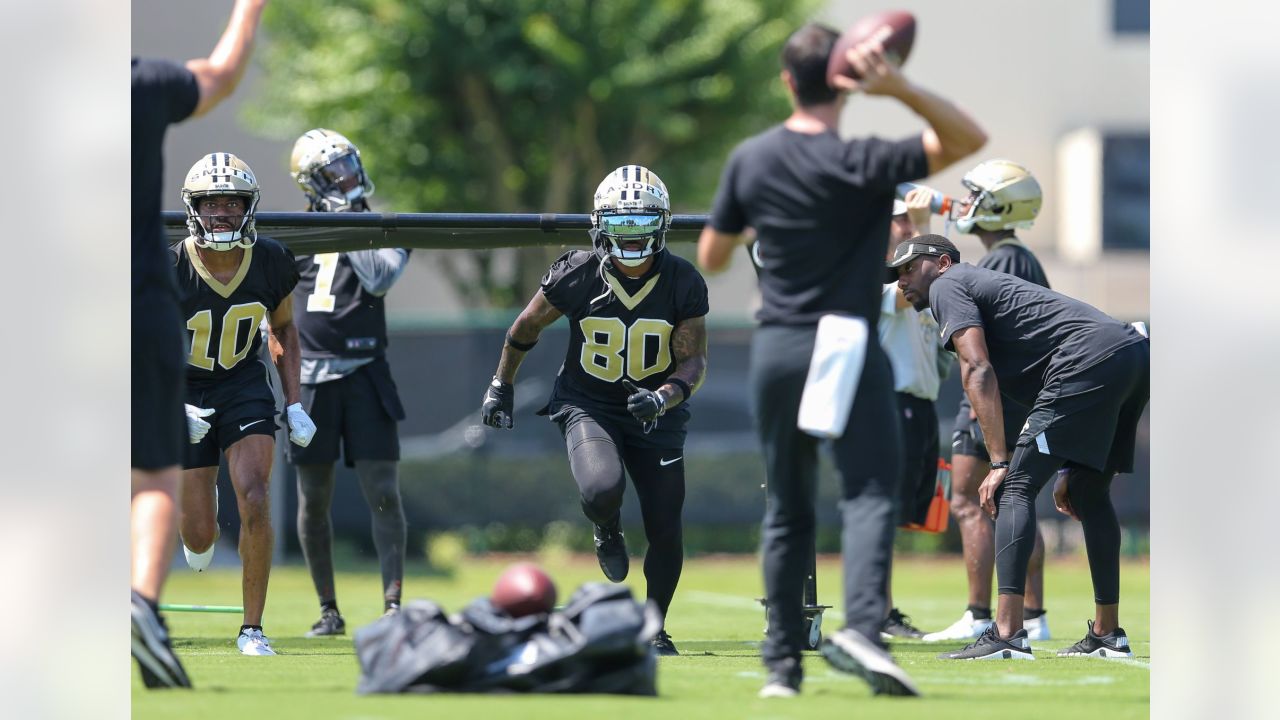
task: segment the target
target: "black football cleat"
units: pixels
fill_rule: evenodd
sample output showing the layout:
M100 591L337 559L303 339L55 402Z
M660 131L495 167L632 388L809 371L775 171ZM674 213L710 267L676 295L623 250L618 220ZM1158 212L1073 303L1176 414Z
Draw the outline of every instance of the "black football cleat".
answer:
M1010 659L1035 660L1025 628L1020 629L1007 639L999 637L996 624L992 623L974 642L957 651L942 653L936 656L940 659L967 660L1006 660Z
M1104 658L1129 658L1133 657L1125 631L1121 628L1117 628L1110 633L1100 636L1093 632L1094 622L1089 619L1087 635L1073 646L1058 651L1058 657L1080 657L1084 656Z
M594 540L599 564L606 578L615 583L620 583L627 577L629 570L629 560L624 536L619 524L610 529L595 524L594 529Z
M305 636L309 638L335 636L345 635L345 621L336 609L324 609L319 619L306 634Z
M144 684L148 689L167 688L191 688L191 683L183 667L172 649L167 628L163 620L137 591L133 591L131 598L132 655L139 665Z
M663 629L658 632L651 642L659 656L676 656L680 655L670 635Z
M925 634L911 623L910 617L902 613L896 608L891 608L889 615L880 628L881 639L888 640L892 638L911 639L922 639Z

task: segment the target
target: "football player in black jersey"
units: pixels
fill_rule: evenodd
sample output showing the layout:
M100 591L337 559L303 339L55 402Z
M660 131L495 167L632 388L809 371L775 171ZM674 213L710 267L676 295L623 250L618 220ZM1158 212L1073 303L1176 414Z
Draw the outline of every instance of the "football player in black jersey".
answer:
M1022 166L1001 158L981 162L961 178L969 194L959 205L958 230L978 236L987 252L975 265L1010 274L1046 288L1050 285L1040 263L1031 251L1017 239L1016 230L1031 227L1042 205L1042 189L1032 174ZM923 636L929 642L978 638L992 623L991 590L995 558L992 521L979 508L978 487L988 473L990 460L982 432L967 396L962 395L953 430L952 510L960 533L968 583L968 608L956 622L944 629ZM1031 642L1051 639L1045 608L1043 578L1044 546L1041 532L1037 526L1035 547L1028 568L1024 622ZM1003 399L1005 437L1018 437L1029 411L1007 397Z
M595 252L569 251L551 265L537 292L509 330L496 373L483 399L483 423L496 428L513 428L514 381L518 367L543 330L563 314L570 320L570 342L548 404L539 412L557 422L566 441L571 471L579 489L584 513L593 522L597 557L606 578L619 583L628 575L629 561L619 518L628 473L639 500L648 547L644 563L647 593L666 617L683 566L682 515L684 496L683 444L689 412L687 402L706 376L707 284L691 263L666 251L665 235L670 223L670 205L666 187L657 175L642 166L628 165L615 169L599 184L594 197L591 237ZM665 628L653 641L660 655L679 654Z
M273 457L277 411L268 368L262 360L260 324L266 319L270 332L269 347L283 386L290 441L303 447L310 442L316 428L300 404L298 334L292 318L292 291L298 277L292 253L276 241L256 235L254 220L260 190L250 167L231 153L209 153L192 166L182 189L190 237L172 247L177 277L179 303L188 333L187 414L193 425L203 427L204 435L185 450L179 529L188 563L198 572L209 565L218 533L216 480L221 459L225 456L241 519L239 548L243 569L244 620L237 638L237 647L245 655L275 655L261 626L273 551L268 485Z
M399 452L397 424L405 415L384 351L387 345L384 297L406 267L410 251L388 248L297 257L300 279L294 290L301 355L302 404L318 426L315 440L307 447L291 447L290 459L297 469L298 506L297 531L321 607L321 615L306 636L345 635L345 622L338 609L334 580L330 507L334 483L333 464L341 452L348 467L354 467L362 492L370 508L374 542L381 566L384 612L397 612L400 606L405 557L406 528L397 475ZM290 172L307 197L309 212L366 212L374 187L364 169L358 148L341 134L318 127L303 134L294 144Z

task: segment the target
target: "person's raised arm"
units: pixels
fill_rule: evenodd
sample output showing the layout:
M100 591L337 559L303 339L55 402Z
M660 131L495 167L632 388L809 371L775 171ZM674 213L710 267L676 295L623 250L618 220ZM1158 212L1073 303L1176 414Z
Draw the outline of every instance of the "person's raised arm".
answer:
M192 116L197 117L207 113L232 93L243 75L252 51L255 36L266 0L237 0L226 28L214 49L207 58L192 59L186 62L186 67L196 78L200 93L200 99Z
M697 259L700 269L707 274L715 274L726 270L729 266L733 250L741 244L743 238L742 234L721 232L716 230L709 224L704 226L699 238L697 252Z
M952 102L908 80L894 64L886 60L879 39L856 45L848 50L848 59L861 76L860 81L844 76L837 76L836 83L842 90L895 97L924 119L929 126L923 131L922 138L930 175L935 174L983 147L987 140L987 134L971 117Z

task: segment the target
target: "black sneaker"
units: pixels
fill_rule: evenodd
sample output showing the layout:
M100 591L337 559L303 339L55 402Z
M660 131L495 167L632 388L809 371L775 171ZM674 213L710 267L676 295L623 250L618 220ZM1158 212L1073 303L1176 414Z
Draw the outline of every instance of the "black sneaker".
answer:
M829 663L838 670L859 676L868 683L874 693L899 696L917 696L921 694L904 670L896 664L886 650L852 629L845 628L822 641L819 650Z
M1121 628L1117 628L1107 635L1099 636L1093 632L1094 622L1089 619L1087 635L1073 646L1058 651L1058 656L1065 657L1087 656L1105 658L1129 658L1133 657L1125 631Z
M163 620L146 600L136 592L132 590L131 605L132 655L140 667L144 684L148 688L191 688L191 683L183 667L172 649L167 628Z
M768 676L765 684L759 692L757 697L764 698L783 698L794 697L799 694L803 675L799 659L792 658L768 664Z
M680 655L670 635L663 629L658 632L651 642L655 648L659 656L676 656Z
M896 608L892 608L888 616L881 627L881 638L887 640L895 637L909 639L923 639L924 633L912 624L909 617L902 613Z
M594 535L597 557L601 568L607 579L615 583L620 583L627 577L629 570L629 560L624 535L617 524L611 530L595 524L594 529Z
M1025 628L1020 629L1009 638L1005 639L998 636L996 623L992 623L974 642L959 650L938 655L938 659L972 660L1001 659L1014 659L1031 660L1035 659L1030 646Z
M336 609L324 609L319 619L306 634L305 636L309 638L345 635L345 621Z

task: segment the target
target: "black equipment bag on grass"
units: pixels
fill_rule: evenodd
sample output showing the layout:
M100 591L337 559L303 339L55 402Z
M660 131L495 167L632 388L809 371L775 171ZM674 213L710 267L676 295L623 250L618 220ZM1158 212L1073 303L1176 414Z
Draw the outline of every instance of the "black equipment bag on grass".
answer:
M656 653L650 642L663 625L657 606L637 603L628 587L598 582L581 585L560 611L514 619L492 607L487 598L479 598L452 617L436 604L422 599L408 603L398 614L380 619L356 632L355 647L362 672L357 693L456 692L606 693L656 696Z

